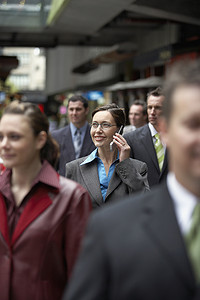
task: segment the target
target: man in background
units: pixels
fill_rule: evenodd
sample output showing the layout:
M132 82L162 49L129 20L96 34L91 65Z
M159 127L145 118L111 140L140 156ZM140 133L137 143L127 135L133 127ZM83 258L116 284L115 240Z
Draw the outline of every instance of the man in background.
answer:
M150 187L159 183L165 179L168 171L167 162L167 158L165 148L165 146L162 142L159 135L160 129L159 127L160 117L162 113L162 109L164 98L164 96L161 88L159 87L147 94L147 112L149 123L133 131L123 135L126 140L131 148L131 152L130 157L140 160L147 163L148 169L148 181Z
M170 300L200 300L200 244L199 240L200 232L200 91L200 61L184 62L174 66L166 78L165 90L164 117L162 124L162 134L169 151L169 167L170 171L167 176L167 181L153 189L144 195L132 196L111 206L94 213L91 217L84 242L82 251L63 300Z
M52 135L58 143L60 147L60 157L59 162L58 171L60 175L65 176L65 167L66 163L76 159L87 155L91 153L95 148L90 135L90 127L87 121L87 116L89 111L88 102L83 96L79 95L75 95L68 99L68 116L70 123L66 126L60 129L53 131Z
M123 132L124 134L134 130L137 128L144 126L147 122L147 106L145 101L141 100L135 100L133 104L131 106L129 110L129 121L130 125L125 126L123 130Z

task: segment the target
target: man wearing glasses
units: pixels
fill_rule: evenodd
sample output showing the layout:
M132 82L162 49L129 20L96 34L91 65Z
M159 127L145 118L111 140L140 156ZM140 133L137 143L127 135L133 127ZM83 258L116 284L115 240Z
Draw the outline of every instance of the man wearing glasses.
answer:
M149 190L147 178L147 168L146 164L135 159L129 158L130 148L126 141L119 132L120 128L123 129L125 122L125 114L123 109L119 108L116 104L112 103L95 109L92 114L92 121L90 134L93 142L95 144L96 148L89 156L81 158L66 164L66 177L76 181L88 190L92 200L93 208L99 207L108 202L115 201L120 197L136 192Z

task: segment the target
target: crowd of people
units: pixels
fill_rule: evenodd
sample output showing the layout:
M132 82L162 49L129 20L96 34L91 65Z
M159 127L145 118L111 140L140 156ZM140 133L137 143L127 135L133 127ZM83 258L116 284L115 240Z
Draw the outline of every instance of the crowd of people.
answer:
M0 288L2 300L151 300L159 299L166 300L180 299L185 300L200 300L200 126L200 60L178 62L169 68L162 88L158 87L148 93L146 101L136 99L129 111L129 126L126 125L125 111L114 102L94 109L90 125L87 120L89 108L87 99L79 95L75 95L69 99L67 109L69 121L68 125L50 133L48 120L44 113L34 104L18 101L14 101L5 108L0 121L0 154L4 167L0 176Z

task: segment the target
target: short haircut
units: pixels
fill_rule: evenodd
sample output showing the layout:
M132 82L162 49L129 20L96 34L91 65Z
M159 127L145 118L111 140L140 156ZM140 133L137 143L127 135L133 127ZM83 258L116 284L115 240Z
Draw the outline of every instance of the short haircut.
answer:
M165 100L163 106L163 114L168 122L170 118L172 113L173 105L173 100L172 102L173 95L175 91L178 87L191 85L200 87L200 59L196 59L198 60L183 60L173 64L167 71L166 74L166 78L164 84L164 90Z
M118 128L120 128L122 126L124 127L126 122L126 118L125 114L124 109L119 107L117 104L113 103L99 107L96 108L92 113L92 119L97 112L102 111L106 111L110 112L110 113L114 119Z
M161 87L157 87L157 88L147 93L147 99L151 96L159 97L164 95L163 90Z
M88 100L84 97L81 95L74 95L68 99L68 104L69 106L69 102L74 102L81 101L82 102L85 109L88 108Z
M143 108L143 115L147 115L147 105L145 101L141 99L138 99L134 101L131 105L131 106L134 105L141 105Z

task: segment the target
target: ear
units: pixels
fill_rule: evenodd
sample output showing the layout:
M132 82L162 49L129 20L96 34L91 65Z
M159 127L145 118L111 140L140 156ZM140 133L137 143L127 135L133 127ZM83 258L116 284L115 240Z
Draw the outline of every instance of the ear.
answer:
M40 149L38 150L42 149L45 144L47 140L47 133L44 131L42 131L38 134L37 139L37 149Z
M168 124L165 118L163 117L161 117L160 120L159 128L161 139L164 143L167 147L168 145Z
M87 107L85 111L86 115L88 115L89 111L89 107Z

